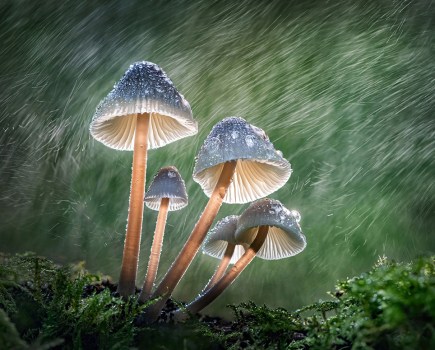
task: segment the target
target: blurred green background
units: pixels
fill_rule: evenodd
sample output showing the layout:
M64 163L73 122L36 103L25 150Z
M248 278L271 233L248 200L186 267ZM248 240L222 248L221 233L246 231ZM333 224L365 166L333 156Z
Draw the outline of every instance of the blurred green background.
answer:
M434 254L435 160L435 4L431 1L187 1L57 1L3 0L0 4L0 82L0 250L13 253L31 250L63 263L85 260L90 271L100 271L118 280L127 215L132 153L113 150L92 139L87 129L96 107L133 61L148 60L161 66L188 100L199 125L199 134L149 152L147 183L161 166L176 165L187 184L190 206L169 216L158 279L163 275L183 245L208 199L191 177L195 155L215 122L234 114L265 130L274 144L291 163L294 171L288 183L271 196L300 211L309 246L301 255L279 261L255 260L227 291L206 312L225 315L224 305L250 300L260 304L291 309L324 297L336 280L365 271L382 255L406 261L421 255ZM175 298L187 301L196 296L212 274L219 261L199 253L176 291ZM157 213L146 209L138 283L142 285ZM241 213L248 205L223 205L218 217Z

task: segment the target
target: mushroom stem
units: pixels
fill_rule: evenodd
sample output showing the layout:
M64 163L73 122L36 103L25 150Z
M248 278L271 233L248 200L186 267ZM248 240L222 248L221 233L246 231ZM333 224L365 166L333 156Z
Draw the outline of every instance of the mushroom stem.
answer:
M145 180L147 156L147 141L150 117L149 112L137 115L133 158L129 208L128 218L120 277L117 291L123 297L127 297L135 293L135 284L138 261L141 235L144 202L143 201L145 185Z
M231 243L228 243L222 259L217 269L212 277L204 288L202 292L203 293L204 293L210 289L224 274L229 264L235 249L235 244Z
M196 300L187 305L185 309L191 314L195 314L211 303L213 301L232 283L253 259L262 246L266 239L269 227L270 226L260 226L256 237L249 247L241 257L225 275L205 293L200 295ZM180 309L175 312L175 319L182 320L183 318L182 312L185 311Z
M224 165L217 183L201 216L184 246L164 277L152 295L152 299L161 298L145 310L145 318L148 323L154 322L158 317L167 300L171 295L177 284L184 274L196 254L220 208L236 168L237 161L227 161Z
M153 241L150 255L147 270L146 277L144 282L143 287L138 299L141 302L145 302L151 295L153 286L155 281L162 248L162 244L165 231L165 227L166 223L169 204L169 198L162 198L159 209Z

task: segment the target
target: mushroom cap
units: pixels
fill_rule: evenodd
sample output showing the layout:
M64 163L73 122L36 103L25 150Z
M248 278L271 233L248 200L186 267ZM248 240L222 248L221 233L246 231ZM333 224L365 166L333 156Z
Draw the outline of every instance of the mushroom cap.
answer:
M244 119L237 117L230 117L224 119L215 125L204 142L197 157L193 174L193 179L199 183L207 196L211 195L218 180L225 162L238 160L234 175L223 201L227 203L247 203L266 196L283 186L289 178L292 172L290 164L282 155L281 151L276 151L263 130L248 123Z
M237 221L240 216L232 215L227 217L226 217L216 223L212 230L210 230L208 234L202 248L204 253L213 257L220 259L223 257L228 244L229 243L236 244L235 249L232 257L229 264L233 264L244 254L245 250L242 245L238 244L235 239L235 233L237 226Z
M188 203L188 198L184 181L179 173L177 168L173 166L169 166L160 169L152 181L145 195L145 199L144 200L147 207L153 210L159 210L162 198L169 198L169 204L168 211L175 211L184 208Z
M148 134L148 148L152 149L160 147L177 140L197 133L197 122L193 119L190 105L176 89L171 81L160 67L150 62L142 61L131 65L104 100L100 102L94 115L90 127L90 131L93 137L109 147L121 150L133 150L137 114L150 113L150 122Z
M306 237L302 232L299 224L300 218L300 214L294 210L291 211L284 207L278 200L268 199L262 199L253 203L239 216L235 237L237 242L250 245L256 237L259 226L269 226L269 230L265 242L256 255L262 259L271 260L276 260L292 256L297 254L304 250L306 246Z

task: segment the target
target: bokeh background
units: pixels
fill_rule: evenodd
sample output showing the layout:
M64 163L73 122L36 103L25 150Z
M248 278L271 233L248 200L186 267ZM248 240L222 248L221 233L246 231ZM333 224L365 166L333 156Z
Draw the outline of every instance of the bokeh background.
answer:
M132 153L113 150L93 140L87 130L96 107L133 61L148 60L161 66L188 100L199 123L198 135L149 152L147 183L161 166L176 165L186 182L191 205L169 215L159 276L163 275L183 245L208 199L191 177L196 153L215 122L234 114L265 130L277 149L281 149L295 171L287 184L273 195L291 209L300 210L308 248L298 256L280 261L255 260L220 298L206 310L211 314L227 315L226 304L247 301L293 309L325 297L337 279L365 272L382 255L404 262L435 251L434 222L435 194L434 144L435 140L435 3L431 1L194 1L56 1L2 0L0 6L0 250L9 253L33 251L62 263L85 261L88 269L118 278L126 224ZM208 280L219 262L199 253L176 291L176 299L190 301ZM146 209L138 284L143 280L157 213ZM248 205L223 205L218 217L241 213Z

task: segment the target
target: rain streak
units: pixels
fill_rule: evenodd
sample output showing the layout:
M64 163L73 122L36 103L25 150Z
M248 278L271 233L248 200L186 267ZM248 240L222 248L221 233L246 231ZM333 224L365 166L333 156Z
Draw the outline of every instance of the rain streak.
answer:
M7 252L35 251L60 263L86 261L87 268L118 278L126 225L132 153L115 151L93 140L88 127L98 105L133 62L150 61L160 66L189 103L199 127L199 134L148 152L147 187L160 167L176 166L185 182L190 205L168 216L157 283L177 255L209 199L192 177L197 154L213 126L223 119L234 115L257 127L251 135L234 129L228 138L255 148L260 140L274 145L266 150L291 163L292 174L286 185L268 196L281 202L299 222L308 245L301 254L281 261L254 260L228 290L209 308L216 314L226 312L224 305L248 301L292 309L324 297L324 291L333 287L335 281L367 270L382 255L402 261L435 252L435 114L434 5L429 1L335 1L316 4L296 1L247 2L190 1L165 2L107 1L98 5L91 2L4 0L0 5L1 62L0 67L0 250ZM188 300L199 293L216 268L216 259L199 253L173 295L177 300ZM145 208L137 286L143 281L157 213ZM249 204L223 204L216 220L242 213ZM210 147L221 148L218 137Z

